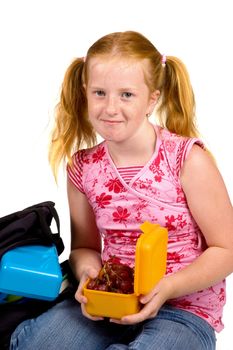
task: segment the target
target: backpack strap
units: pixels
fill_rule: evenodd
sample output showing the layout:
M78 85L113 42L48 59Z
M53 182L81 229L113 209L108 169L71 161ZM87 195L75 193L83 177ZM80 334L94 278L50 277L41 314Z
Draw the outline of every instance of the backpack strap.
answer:
M58 214L55 208L55 206L54 202L50 201L46 201L32 206L27 208L22 211L22 215L23 215L28 212L34 212L37 216L40 223L41 228L41 232L46 240L51 243L55 245L59 255L63 252L64 248L64 245L60 235L60 222ZM57 232L53 233L50 226L52 221L52 219L54 219L57 227Z

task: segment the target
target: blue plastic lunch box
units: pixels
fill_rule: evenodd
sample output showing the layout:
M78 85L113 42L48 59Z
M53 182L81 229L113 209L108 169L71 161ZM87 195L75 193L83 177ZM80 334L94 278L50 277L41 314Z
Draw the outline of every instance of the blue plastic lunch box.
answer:
M57 251L55 246L49 246L33 245L31 246L23 246L10 250L3 255L0 261L0 293L10 294L32 298L47 300L53 300L58 296L62 282L62 273L58 258Z

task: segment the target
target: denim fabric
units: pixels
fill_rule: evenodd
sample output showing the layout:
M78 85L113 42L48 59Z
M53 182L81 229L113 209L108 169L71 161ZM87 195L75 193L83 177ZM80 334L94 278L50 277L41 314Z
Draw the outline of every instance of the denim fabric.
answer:
M211 326L204 320L197 316L190 313L167 305L163 306L156 317L136 325L130 326L117 325L109 322L107 319L103 321L92 321L84 317L81 312L80 306L75 300L66 300L34 319L27 320L20 324L12 335L11 340L10 350L77 350L81 349L96 350L101 350L105 349L112 350L137 349L144 350L215 350L215 333Z

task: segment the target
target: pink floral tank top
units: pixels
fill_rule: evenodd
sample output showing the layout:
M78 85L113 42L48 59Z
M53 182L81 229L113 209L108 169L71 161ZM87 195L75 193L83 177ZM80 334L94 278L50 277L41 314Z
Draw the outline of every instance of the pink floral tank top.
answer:
M114 164L108 152L106 141L92 148L78 151L73 156L74 164L72 168L68 167L68 174L70 179L78 189L84 193L93 209L95 214L97 226L101 235L104 245L102 256L103 262L113 257L118 261L133 266L134 264L136 242L141 233L139 226L145 221L157 223L167 228L169 233L167 259L167 275L171 274L188 265L198 257L205 248L204 239L188 208L185 196L180 183L180 170L194 142L204 148L201 141L195 138L189 138L178 136L155 125L155 131L157 135L156 148L151 160L127 183L123 179ZM167 301L172 305L195 314L203 318L218 332L223 328L222 319L222 313L225 302L225 280L205 290Z

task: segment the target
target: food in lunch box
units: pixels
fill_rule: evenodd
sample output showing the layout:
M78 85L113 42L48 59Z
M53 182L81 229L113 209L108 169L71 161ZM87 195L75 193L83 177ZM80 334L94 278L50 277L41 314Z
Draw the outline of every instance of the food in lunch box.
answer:
M117 263L113 263L108 261L103 266L100 271L98 275L95 279L92 279L88 282L87 287L89 289L102 291L119 293L126 294L130 294L134 292L134 269L126 265Z

